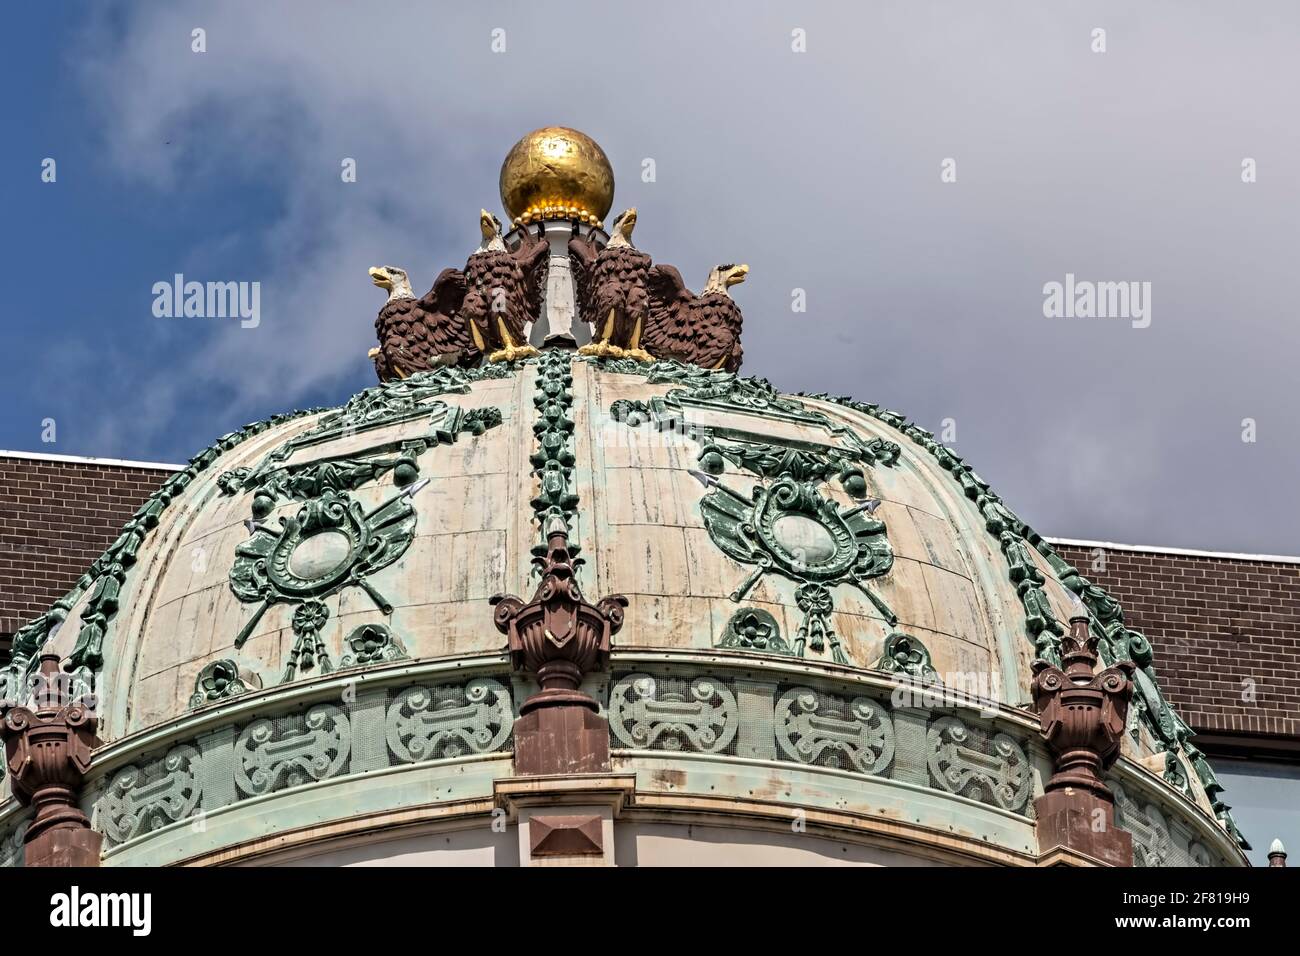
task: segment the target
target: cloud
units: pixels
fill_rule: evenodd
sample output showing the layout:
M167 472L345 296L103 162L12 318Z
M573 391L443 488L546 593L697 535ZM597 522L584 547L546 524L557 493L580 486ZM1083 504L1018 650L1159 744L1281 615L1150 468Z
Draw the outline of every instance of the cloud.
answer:
M959 420L959 448L1026 518L1049 533L1229 549L1294 551L1300 516L1291 499L1300 434L1290 395L1297 336L1290 290L1300 186L1287 173L1300 151L1293 115L1297 11L1279 3L1255 17L1225 20L1208 7L1101 4L1084 16L1036 5L891 4L790 9L786 4L305 5L236 4L125 8L95 21L78 44L77 68L100 119L107 157L129 188L170 195L222 174L276 198L250 234L190 252L188 269L223 268L263 283L262 327L206 333L151 372L144 391L208 391L237 411L291 406L306 397L356 387L379 301L363 270L378 261L405 265L417 286L473 249L477 208L494 205L498 162L523 131L553 122L581 127L599 140L614 160L620 203L641 209L638 242L698 287L715 261L747 260L751 279L736 293L746 312L746 369L789 389L826 389L896 406L930 428L947 416ZM1069 272L1088 279L1153 282L1153 326L1139 331L1120 321L1043 319L1041 287ZM1259 159L1260 183L1239 182L1241 157ZM1089 51L1090 30L1107 25L1108 53ZM1260 441L1242 443L1239 421L1257 417ZM358 160L358 183L340 181L341 158ZM809 312L790 312L791 289L806 289ZM190 52L190 30L205 28L208 53ZM958 182L939 182L944 157L957 159ZM791 53L792 28L807 30L808 53ZM507 53L490 52L492 28L506 29ZM640 181L645 157L656 159L656 182Z

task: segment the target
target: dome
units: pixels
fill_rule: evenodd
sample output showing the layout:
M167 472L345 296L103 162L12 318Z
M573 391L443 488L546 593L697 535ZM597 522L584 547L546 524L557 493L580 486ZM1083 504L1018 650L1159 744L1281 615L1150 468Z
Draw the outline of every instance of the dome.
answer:
M0 794L0 847L7 856L94 864L408 862L505 865L740 863L782 864L1241 865L1240 836L1210 767L1160 690L1151 647L1107 593L1069 565L957 455L899 413L848 397L782 394L764 379L740 375L742 311L730 292L749 269L719 264L699 294L632 242L635 212L597 229L613 200L613 177L601 148L574 130L547 127L521 139L501 168L502 197L516 228L481 216L482 245L417 300L403 269L386 266L373 360L381 382L336 407L283 414L224 436L161 485L66 597L15 635L13 660L0 670L0 702L10 770ZM69 760L22 758L36 726L59 725ZM77 767L75 789L57 768Z
M824 834L854 832L857 860L1026 862L1035 856L1033 804L1052 768L1029 709L1035 661L1085 605L1100 625L1116 613L955 455L896 413L845 398L781 395L763 380L676 363L597 359L551 349L523 363L431 371L365 390L337 409L292 413L225 436L161 488L69 599L39 622L70 675L98 693L100 722L91 818L107 837L105 862L158 863L268 852L289 833L350 832L348 820L390 820L433 799L450 815L488 813L511 775L511 726L534 683L512 670L490 603L495 594L533 591L541 521L558 516L581 560L576 576L584 593L627 598L607 669L584 680L607 720L614 774L634 775L636 803L697 822L734 813L755 829L785 828L795 808ZM1138 695L1109 780L1140 857L1154 864L1238 862L1239 850L1214 816L1214 791L1178 739L1179 723L1145 670L1138 670ZM804 861L817 842L785 846L776 860ZM182 824L203 812L202 833Z

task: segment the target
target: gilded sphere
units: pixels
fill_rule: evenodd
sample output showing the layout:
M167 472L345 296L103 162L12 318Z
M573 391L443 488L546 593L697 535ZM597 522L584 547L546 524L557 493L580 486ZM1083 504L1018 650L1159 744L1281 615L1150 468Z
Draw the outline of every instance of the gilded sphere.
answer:
M612 206L614 191L613 171L606 155L596 142L579 131L563 127L546 127L527 134L513 146L502 165L499 182L501 201L508 215L516 224L545 219L578 219L585 222L602 223Z

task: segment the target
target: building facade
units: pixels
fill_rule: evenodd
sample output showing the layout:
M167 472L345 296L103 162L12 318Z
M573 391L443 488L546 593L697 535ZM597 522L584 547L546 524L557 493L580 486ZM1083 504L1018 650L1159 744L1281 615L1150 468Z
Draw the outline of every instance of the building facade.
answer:
M1249 845L1215 771L1291 779L1297 685L1282 662L1296 653L1296 562L1048 541L1023 521L957 454L899 413L845 396L787 395L739 373L739 312L727 291L748 269L720 265L698 297L629 243L635 210L603 229L614 185L596 145L573 131L547 129L523 138L502 167L502 196L513 229L482 213L483 242L461 274L416 300L402 270L378 266L371 274L388 291L374 357L382 381L335 408L290 412L225 435L181 468L16 455L3 458L3 692L8 765L0 827L7 862L125 865L405 863L515 865L735 863L1240 866Z

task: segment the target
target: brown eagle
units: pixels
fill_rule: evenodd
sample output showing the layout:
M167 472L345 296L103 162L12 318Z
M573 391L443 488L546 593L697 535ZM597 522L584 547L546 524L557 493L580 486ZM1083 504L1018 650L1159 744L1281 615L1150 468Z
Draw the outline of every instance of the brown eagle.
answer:
M725 264L714 267L703 291L697 296L687 289L677 269L666 264L649 269L647 284L650 302L648 319L643 334L644 346L657 358L678 360L710 369L738 370L742 360L740 337L742 322L741 311L728 292L730 286L743 282L748 271L748 265Z
M493 362L515 360L538 354L538 350L527 343L526 329L539 313L545 289L550 247L544 238L527 234L515 252L507 251L498 218L486 210L481 210L479 223L484 242L467 262L464 273L466 290L460 314L468 323L474 345Z
M467 324L458 314L465 295L465 276L460 270L446 269L439 275L430 291L420 299L415 298L406 271L394 266L377 266L368 270L373 283L390 292L374 323L380 345L369 352L380 381L405 378L414 373L448 365L471 367L479 361L480 351L476 348Z
M593 341L579 349L579 353L600 356L626 357L648 362L654 357L640 346L650 305L646 282L652 263L651 257L632 246L631 235L637 220L636 208L630 208L614 220L611 237L603 249L597 250L593 242L575 237L569 242L569 251L575 280L580 318L591 326Z

